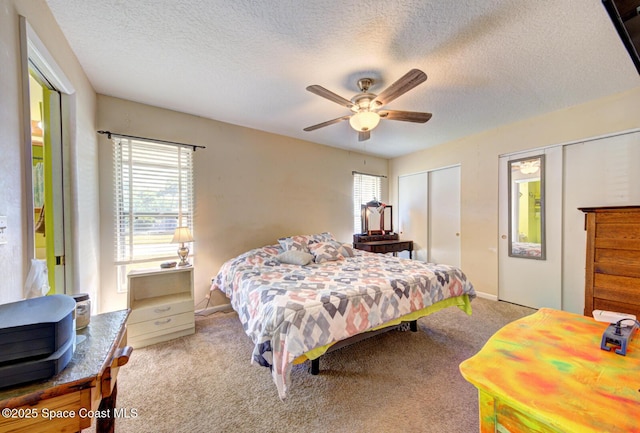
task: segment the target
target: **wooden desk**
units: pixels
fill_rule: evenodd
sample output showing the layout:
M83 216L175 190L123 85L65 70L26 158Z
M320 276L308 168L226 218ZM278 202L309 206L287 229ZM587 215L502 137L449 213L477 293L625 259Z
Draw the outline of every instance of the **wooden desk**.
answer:
M354 244L354 248L375 253L387 253L391 252L395 255L401 251L409 251L410 257L412 259L413 241L401 240L379 240L381 241L360 242Z
M113 432L115 418L127 415L123 413L115 413L117 389L116 382L118 368L127 363L131 350L126 344L126 321L129 314L129 309L115 312L92 316L88 327L77 332L78 339L87 338L78 343L73 356L67 367L57 375L48 380L0 390L0 432L76 432L91 426L93 414L97 419L96 432Z
M375 234L371 235L365 233L361 234L353 234L353 242L354 248L375 253L388 253L390 252L397 256L397 252L407 250L412 258L413 245L413 241L399 239L399 234L393 233Z
M623 356L600 349L602 334L608 325L596 321L589 317L543 308L534 314L511 323L492 336L480 352L459 365L462 376L479 389L480 429L482 433L494 432L587 433L640 432L640 336L636 334L628 347L627 355Z

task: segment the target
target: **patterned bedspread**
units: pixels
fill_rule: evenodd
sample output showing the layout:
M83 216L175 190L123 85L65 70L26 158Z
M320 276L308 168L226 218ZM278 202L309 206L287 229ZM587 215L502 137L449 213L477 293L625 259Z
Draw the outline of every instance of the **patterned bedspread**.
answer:
M304 266L281 263L276 257L282 250L276 245L252 250L226 262L215 279L211 289L220 289L229 297L232 306L238 314L245 331L255 344L252 362L264 366L270 367L280 398L285 398L293 360L314 348L345 339L446 299L467 294L471 300L475 297L474 289L461 270L453 266L432 264L385 255L356 251L353 257L317 264L312 262Z

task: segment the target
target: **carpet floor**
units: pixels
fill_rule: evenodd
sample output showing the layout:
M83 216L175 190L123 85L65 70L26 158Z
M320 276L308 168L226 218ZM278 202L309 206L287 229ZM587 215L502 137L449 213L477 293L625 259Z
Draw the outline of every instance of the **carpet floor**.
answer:
M307 372L308 364L294 366L288 399L281 401L267 368L250 365L252 345L235 313L220 313L196 319L196 334L132 351L129 363L119 370L117 407L137 416L116 419L116 432L350 432L431 432L474 433L479 432L477 390L460 375L458 365L479 351L490 336L507 323L536 311L529 308L477 298L472 302L473 314L468 316L454 306L418 320L418 332L391 331L325 355L320 362L321 373L314 377Z

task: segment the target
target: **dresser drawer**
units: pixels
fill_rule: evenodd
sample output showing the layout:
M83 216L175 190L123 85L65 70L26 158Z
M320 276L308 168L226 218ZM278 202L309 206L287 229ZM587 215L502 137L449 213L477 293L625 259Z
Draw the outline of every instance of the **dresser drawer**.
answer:
M384 252L397 252L411 249L411 242L407 241L405 242L400 242L396 244L392 245L388 245L384 247Z
M161 331L166 331L172 328L184 326L193 326L194 322L194 314L192 310L188 312L175 315L160 317L155 319L137 323L129 324L127 328L129 337L133 338Z
M189 298L182 301L170 303L158 303L158 304L132 310L128 320L128 325L154 320L187 312L191 312L193 317L193 301Z

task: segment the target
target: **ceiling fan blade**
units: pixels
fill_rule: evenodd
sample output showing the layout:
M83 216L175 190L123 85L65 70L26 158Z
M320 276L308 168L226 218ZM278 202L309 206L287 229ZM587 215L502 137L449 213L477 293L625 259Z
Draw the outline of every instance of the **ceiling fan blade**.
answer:
M373 102L379 106L385 105L427 80L427 76L423 71L416 69L412 69L407 73L378 95Z
M355 106L352 102L340 96L321 86L317 85L311 85L306 88L306 90L317 95L325 98L333 102L335 102L348 108Z
M368 140L370 137L370 132L369 130L367 131L359 131L358 134L358 141L360 142Z
M352 116L348 115L337 118L318 124L304 128L303 130L308 132L311 131L327 126L337 123L341 121L349 119Z
M433 113L414 112L410 111L388 110L378 112L379 116L384 119L393 120L403 121L419 123L424 123L431 119Z

